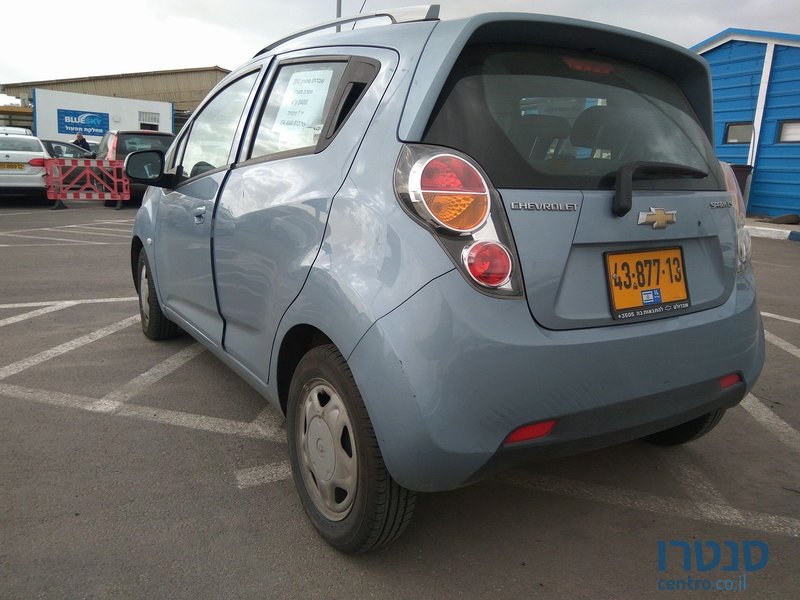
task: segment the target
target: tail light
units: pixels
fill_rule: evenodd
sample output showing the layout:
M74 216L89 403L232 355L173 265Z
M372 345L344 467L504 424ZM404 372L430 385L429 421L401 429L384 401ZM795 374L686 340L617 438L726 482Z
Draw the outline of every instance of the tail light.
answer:
M751 258L751 240L750 233L745 229L746 219L746 209L744 204L744 200L733 170L729 164L721 161L720 164L725 176L726 188L730 195L736 225L737 245L738 250L737 255L737 270L740 272L744 270L748 264Z
M510 279L512 271L512 260L509 252L502 244L492 241L478 241L464 249L463 260L469 274L475 281L484 286L492 288L500 287Z
M410 175L409 190L413 201L420 204L436 224L455 233L471 233L483 227L489 214L490 204L488 187L480 173L467 161L454 155L440 154L424 161L420 161L413 167Z
M28 165L34 167L44 167L45 165L45 159L43 158L34 158L28 161Z
M520 279L515 268L516 256L513 240L500 197L479 165L468 156L450 149L419 144L409 144L402 147L395 172L395 188L402 205L413 218L432 232L468 282L483 292L501 296L520 296L522 287Z

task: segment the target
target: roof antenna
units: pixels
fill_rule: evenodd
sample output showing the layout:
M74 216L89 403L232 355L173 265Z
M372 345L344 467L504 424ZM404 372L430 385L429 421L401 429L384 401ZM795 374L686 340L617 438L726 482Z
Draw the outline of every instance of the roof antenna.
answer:
M364 0L362 4L358 14L361 15L365 7L367 0ZM355 21L352 26L351 31L355 29L356 23Z

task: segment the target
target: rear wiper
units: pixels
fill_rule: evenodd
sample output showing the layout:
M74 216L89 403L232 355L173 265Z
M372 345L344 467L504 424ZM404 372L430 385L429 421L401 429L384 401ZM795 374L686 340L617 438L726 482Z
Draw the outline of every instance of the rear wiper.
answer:
M632 209L632 195L633 179L656 178L667 179L690 178L703 178L708 176L707 172L690 166L670 163L633 161L622 165L616 172L616 189L611 211L620 218L625 215Z

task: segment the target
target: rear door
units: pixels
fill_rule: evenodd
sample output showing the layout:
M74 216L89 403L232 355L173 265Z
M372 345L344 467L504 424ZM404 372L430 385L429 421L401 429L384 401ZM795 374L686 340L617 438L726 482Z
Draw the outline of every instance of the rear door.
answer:
M665 76L632 63L581 52L531 46L486 44L465 49L451 74L423 141L464 150L481 164L501 194L517 248L527 298L532 315L543 326L554 329L590 327L660 318L717 306L731 294L736 272L736 232L729 197L713 150L681 89ZM618 209L617 187L634 187L627 211ZM659 163L660 167L636 164Z
M206 338L218 345L222 342L223 324L218 309L212 273L212 249L211 240L214 208L230 170L243 127L244 117L253 101L260 71L255 65L221 90L203 106L187 127L175 153L173 168L180 183L173 189L161 190L155 236L156 270L160 296L166 307L176 312Z
M285 311L300 292L323 238L333 197L343 183L359 145L395 69L398 56L392 51L369 48L328 48L322 56L319 51L304 51L277 58L268 90L260 102L246 139L241 161L231 173L217 207L214 231L214 264L221 314L226 322L224 349L263 381L268 381L268 367L276 330Z

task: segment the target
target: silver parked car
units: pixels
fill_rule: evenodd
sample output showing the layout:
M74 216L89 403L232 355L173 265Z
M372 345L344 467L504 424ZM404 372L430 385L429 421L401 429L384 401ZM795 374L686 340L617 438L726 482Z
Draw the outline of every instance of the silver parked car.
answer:
M40 140L33 136L25 134L10 134L0 133L0 197L16 197L20 196L45 198L45 160L50 157Z
M367 551L395 539L408 524L418 492L454 489L526 460L565 455L640 438L661 445L683 444L709 432L755 383L764 362L764 344L741 197L730 169L714 157L709 71L702 58L675 45L629 31L582 21L527 14L488 14L440 23L437 7L389 11L390 25L313 37L298 34L267 47L215 87L167 152L150 151L131 153L125 167L130 178L150 185L134 225L130 259L146 336L161 340L184 328L286 415L292 474L306 513L325 540L345 552Z

